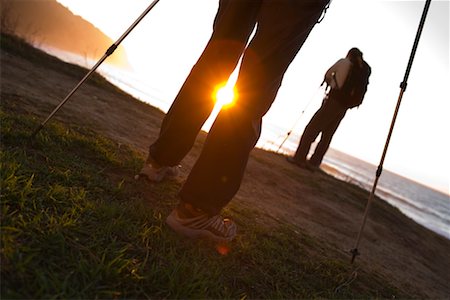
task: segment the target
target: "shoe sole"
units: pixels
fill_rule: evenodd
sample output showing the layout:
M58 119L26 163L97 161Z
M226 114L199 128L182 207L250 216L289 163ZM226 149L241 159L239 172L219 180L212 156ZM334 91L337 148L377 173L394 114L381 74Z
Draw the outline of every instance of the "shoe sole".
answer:
M134 180L138 180L142 178L147 180L151 182L159 183L165 180L173 179L177 177L178 175L178 171L172 174L170 173L174 172L168 169L167 169L159 174L158 175L154 174L151 174L154 176L151 176L144 171L145 167L140 171L140 173L134 176Z
M220 243L230 242L235 237L226 238L220 237L214 234L207 230L201 229L192 229L184 226L179 223L171 213L166 219L166 224L173 230L177 233L181 235L190 239L196 240L201 239L210 240L215 242Z

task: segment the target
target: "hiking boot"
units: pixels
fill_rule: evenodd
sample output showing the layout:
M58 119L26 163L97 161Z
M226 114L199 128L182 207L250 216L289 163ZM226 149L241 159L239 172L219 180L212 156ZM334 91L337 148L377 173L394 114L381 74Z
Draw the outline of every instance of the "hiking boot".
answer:
M313 164L311 161L306 161L305 165L307 169L313 172L321 170L320 169L320 165Z
M161 182L167 179L173 179L178 176L180 165L171 167L169 166L161 166L158 164L149 156L146 162L140 171L138 175L135 176L136 181L141 178L145 178L151 182Z
M229 242L236 236L237 228L236 224L232 221L219 215L211 216L201 210L197 210L188 204L181 204L173 210L166 220L166 224L170 227L177 233L191 239L208 239L220 243ZM191 210L195 210L194 214Z
M286 157L286 160L290 163L302 168L307 169L307 162L305 161L296 160L294 157L287 156L289 157Z

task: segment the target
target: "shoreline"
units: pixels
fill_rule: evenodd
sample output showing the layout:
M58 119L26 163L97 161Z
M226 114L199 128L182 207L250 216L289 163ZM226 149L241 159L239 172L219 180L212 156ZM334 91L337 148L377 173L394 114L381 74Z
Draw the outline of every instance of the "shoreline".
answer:
M375 194L378 197L382 200L397 208L406 216L410 218L419 224L447 239L450 240L450 224L447 224L438 211L428 208L420 207L418 203L416 203L414 199L410 199L404 194L400 195L387 187L378 184ZM351 174L346 173L337 167L330 164L327 164L321 168L328 174L340 180L359 186L368 192L371 192L372 185L364 184L363 180ZM426 186L423 186L431 191L438 193L445 197L447 195ZM426 212L425 216L419 216L424 214L424 209ZM395 176L401 176L396 174L395 174Z

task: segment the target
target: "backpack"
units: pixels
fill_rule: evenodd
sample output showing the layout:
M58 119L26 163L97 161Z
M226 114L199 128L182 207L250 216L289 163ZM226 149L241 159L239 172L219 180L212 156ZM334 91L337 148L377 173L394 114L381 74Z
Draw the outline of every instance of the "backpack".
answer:
M341 103L344 107L349 108L353 108L359 106L363 101L369 82L369 78L371 73L371 69L369 65L363 60L363 66L359 67L352 65L344 82L341 88L337 88L331 89L330 93L330 97L334 98Z

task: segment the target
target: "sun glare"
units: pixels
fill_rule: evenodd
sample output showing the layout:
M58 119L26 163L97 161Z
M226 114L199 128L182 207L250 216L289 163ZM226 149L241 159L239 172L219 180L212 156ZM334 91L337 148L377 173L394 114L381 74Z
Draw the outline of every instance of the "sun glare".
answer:
M214 99L216 103L216 106L224 107L228 107L234 104L234 103L236 96L236 92L235 87L227 84L225 85L219 85L217 89L215 90L214 95Z

